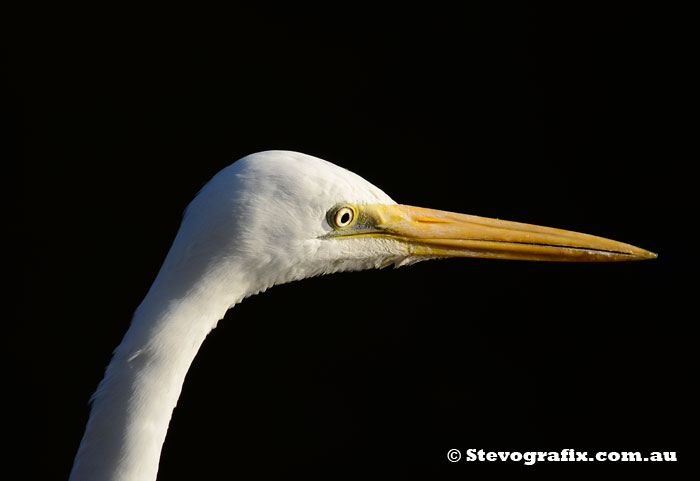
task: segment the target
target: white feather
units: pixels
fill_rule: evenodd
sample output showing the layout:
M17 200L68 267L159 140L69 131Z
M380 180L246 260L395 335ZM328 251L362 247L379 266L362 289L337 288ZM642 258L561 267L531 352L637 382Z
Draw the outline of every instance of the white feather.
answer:
M187 371L206 336L230 308L244 298L278 284L332 272L404 265L416 260L408 255L406 248L398 242L369 238L348 239L341 242L323 237L332 230L326 219L327 211L338 203L395 203L385 193L357 175L323 160L295 152L269 151L247 156L219 172L201 191L186 210L181 227L158 275L146 297L135 313L130 327L118 347L92 400L91 414L69 478L73 481L148 481L156 478L162 444Z

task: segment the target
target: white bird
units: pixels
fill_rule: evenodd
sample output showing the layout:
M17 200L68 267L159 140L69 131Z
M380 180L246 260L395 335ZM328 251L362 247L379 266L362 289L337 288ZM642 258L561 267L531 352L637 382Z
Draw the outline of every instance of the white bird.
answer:
M396 204L387 194L357 175L321 159L294 152L270 151L246 156L216 174L189 205L172 246L149 292L136 310L130 326L115 352L93 397L89 420L71 471L71 481L146 481L156 479L162 445L189 366L204 340L227 310L248 296L261 292L274 285L334 272L407 265L424 259L444 257L481 257L536 260L577 261L618 261L655 258L651 252L623 243L574 232Z

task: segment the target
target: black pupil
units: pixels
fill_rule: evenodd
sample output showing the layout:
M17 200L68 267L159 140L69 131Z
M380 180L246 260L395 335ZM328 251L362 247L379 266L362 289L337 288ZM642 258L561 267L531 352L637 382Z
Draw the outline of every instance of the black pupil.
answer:
M344 212L341 216L340 221L341 224L345 224L349 222L350 218L350 214L348 212Z

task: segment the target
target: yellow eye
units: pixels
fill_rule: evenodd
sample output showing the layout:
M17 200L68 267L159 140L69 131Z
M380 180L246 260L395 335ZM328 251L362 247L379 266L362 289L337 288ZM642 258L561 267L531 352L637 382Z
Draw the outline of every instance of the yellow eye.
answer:
M355 212L353 208L345 206L338 209L335 213L333 217L333 223L336 228L341 228L346 227L352 223L355 217Z

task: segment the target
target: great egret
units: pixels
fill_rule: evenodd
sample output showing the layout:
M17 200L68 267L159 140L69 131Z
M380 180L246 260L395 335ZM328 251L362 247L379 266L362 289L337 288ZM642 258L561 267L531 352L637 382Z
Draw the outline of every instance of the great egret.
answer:
M233 305L276 284L334 272L406 265L425 259L444 257L473 257L565 261L619 261L655 258L655 254L634 246L594 236L549 228L396 204L387 194L357 175L321 159L295 152L269 151L246 156L216 174L189 205L172 246L150 290L136 312L93 397L90 416L70 475L72 481L143 481L156 479L162 445L189 366L208 333Z

